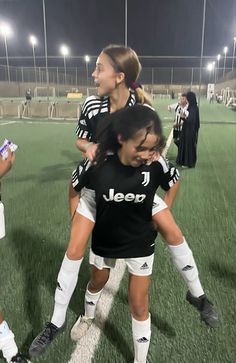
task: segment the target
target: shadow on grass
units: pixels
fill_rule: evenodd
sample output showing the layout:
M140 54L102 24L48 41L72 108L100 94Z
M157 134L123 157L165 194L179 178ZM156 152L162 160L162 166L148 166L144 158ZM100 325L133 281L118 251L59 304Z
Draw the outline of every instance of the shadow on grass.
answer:
M54 241L50 240L42 233L37 233L30 228L25 227L13 230L9 239L15 254L16 262L23 273L23 306L32 329L29 333L23 345L23 351L27 351L33 339L42 329L46 321L46 317L42 315L42 311L50 304L48 300L43 299L42 295L42 288L46 288L51 297L50 305L53 306L55 288L58 273L65 253L65 249L61 247ZM77 288L71 300L70 309L78 315L79 306L83 306L84 295L87 283L90 276L88 265L85 260L81 267ZM45 306L42 310L43 303ZM52 311L48 314L52 315Z
M227 267L226 265L216 261L209 263L209 269L214 276L219 280L221 280L225 283L230 287L236 289L236 272L230 269L228 265Z
M169 325L167 321L163 319L154 311L153 310L152 306L150 309L151 319L152 325L153 325L157 328L160 333L164 335L168 338L172 338L176 336L175 330L173 329L171 325ZM123 293L125 292L118 291L116 298L120 300L123 303L121 304L127 305L127 310L128 308L128 292Z
M120 332L119 324L121 324L121 321L118 321L118 324L116 325L107 321L106 322L104 327L100 326L99 327L99 322L97 322L97 326L101 329L103 333L113 346L115 351L119 351L120 353L124 358L126 362L131 362L133 357L132 344L130 347L130 342L127 342L126 338L122 335L121 330ZM94 362L96 362L96 355L95 353ZM132 336L132 333L130 328L130 336Z

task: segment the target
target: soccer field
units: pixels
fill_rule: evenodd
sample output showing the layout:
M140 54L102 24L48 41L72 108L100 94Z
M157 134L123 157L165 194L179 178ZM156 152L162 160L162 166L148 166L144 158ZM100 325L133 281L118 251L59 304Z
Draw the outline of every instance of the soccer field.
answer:
M213 331L200 322L198 312L185 301L186 287L173 266L165 244L159 236L156 248L156 256L150 293L150 309L152 316L152 336L148 363L188 363L189 361L215 363L236 362L236 338L235 315L236 297L235 293L236 279L235 257L236 253L235 235L236 229L236 167L236 124L229 124L235 121L236 112L221 105L208 105L206 101L202 103L201 118L204 122L215 121L215 123L203 123L200 130L197 168L181 171L181 187L173 209L174 216L180 225L197 261L202 282L206 292L217 308L221 320L219 328ZM13 170L2 180L2 199L5 205L6 225L7 237L0 241L0 249L1 303L10 326L14 329L17 341L23 352L27 352L29 345L51 316L56 279L69 237L70 223L67 193L71 172L81 158L76 148L74 133L76 122L16 121L9 120L0 120L1 139L8 138L19 145ZM127 273L125 273L118 292L114 300L98 344L93 354L92 363L121 363L132 362L133 353L130 316L127 304ZM77 314L82 312L84 294L89 275L88 259L86 255L80 274L79 282L68 311L67 330L58 337L48 350L37 362L54 363L68 363L76 345L70 340L69 332ZM166 111L166 105L171 102L163 100L156 105L163 119L166 133L170 131L172 115ZM171 161L175 161L176 149L172 144L167 156ZM82 356L87 357L87 347L79 345ZM77 363L87 363L91 361L85 358Z

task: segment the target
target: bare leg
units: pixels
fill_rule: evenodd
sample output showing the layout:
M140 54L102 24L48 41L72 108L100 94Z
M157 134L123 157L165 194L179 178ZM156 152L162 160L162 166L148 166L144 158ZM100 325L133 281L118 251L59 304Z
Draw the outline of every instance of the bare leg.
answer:
M92 324L94 320L97 305L101 295L104 287L109 278L110 273L110 269L105 268L100 270L93 266L92 271L91 278L87 286L84 302L84 314L79 317L74 325L71 330L71 340L77 341L85 335Z
M147 356L150 342L151 332L151 321L149 312L148 301L148 293L150 282L150 276L137 276L130 274L129 279L129 305L132 317L132 330L134 346L135 357L134 358L134 363L146 363Z

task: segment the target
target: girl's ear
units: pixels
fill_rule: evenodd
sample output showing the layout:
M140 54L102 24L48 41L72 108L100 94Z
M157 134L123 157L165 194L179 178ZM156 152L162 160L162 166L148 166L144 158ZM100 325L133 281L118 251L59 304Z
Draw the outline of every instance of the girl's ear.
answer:
M123 72L119 72L118 74L117 72L116 80L117 84L121 84L125 79L125 74Z
M123 143L123 138L121 134L118 134L117 139L119 144L122 145Z

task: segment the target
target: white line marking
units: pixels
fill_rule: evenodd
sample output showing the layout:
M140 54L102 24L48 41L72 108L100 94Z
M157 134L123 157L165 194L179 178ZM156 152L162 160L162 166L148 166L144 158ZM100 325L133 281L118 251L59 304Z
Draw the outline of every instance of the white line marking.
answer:
M17 123L20 124L31 124L42 125L40 124L47 125L73 125L73 124L72 120L71 122L65 121L63 120L59 122L57 121L49 121L47 120L43 121L39 121L33 120L35 121L21 120L14 120L16 121L1 122L0 120L0 126Z
M121 282L125 272L126 266L124 260L117 260L115 269L111 269L110 278L108 282L105 287L97 306L96 317L96 322L90 328L85 336L77 343L75 351L72 354L69 363L76 363L81 362L86 363L90 363L94 355L95 350L97 346L106 321L110 311L112 307L114 297L118 291Z
M167 153L172 141L173 137L173 129L171 129L170 133L167 140L166 145L162 153L163 156L166 157Z
M0 126L8 125L9 124L13 124L17 122L18 121L13 121L3 122L3 124L0 120Z

